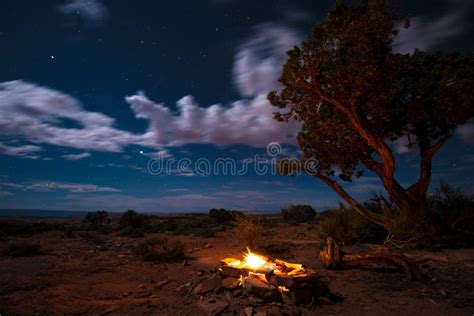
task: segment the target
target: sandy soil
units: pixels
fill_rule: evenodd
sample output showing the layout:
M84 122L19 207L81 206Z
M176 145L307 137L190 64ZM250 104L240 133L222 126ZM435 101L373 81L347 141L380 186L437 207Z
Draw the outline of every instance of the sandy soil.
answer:
M104 235L106 246L97 245L81 236L81 232L74 233L73 238L66 238L59 232L48 232L29 238L13 238L0 242L0 248L13 241L36 241L51 252L47 255L23 258L0 257L0 314L105 314L198 315L202 313L197 306L200 295L193 294L192 290L207 274L199 271L225 257L238 257L243 250L242 246L232 238L231 232L221 232L214 238L166 235L170 238L182 239L187 245L189 259L185 262L158 264L143 262L131 253L138 240L119 236L115 234ZM401 273L389 270L363 270L329 271L323 268L317 256L322 244L308 225L295 226L284 226L268 229L264 244L284 243L291 246L291 250L280 257L292 262L299 262L317 270L332 292L340 294L344 299L332 305L321 305L312 309L283 307L279 305L267 305L249 301L244 304L228 295L215 294L219 299L230 300L229 307L222 313L226 315L241 315L245 306L252 306L256 315L279 315L283 310L291 314L316 315L333 314L356 315L474 315L474 249L445 250L436 252L422 251L410 251L405 254L417 260L430 279L423 283L407 281ZM348 248L351 252L362 252L377 248L377 245L364 244Z

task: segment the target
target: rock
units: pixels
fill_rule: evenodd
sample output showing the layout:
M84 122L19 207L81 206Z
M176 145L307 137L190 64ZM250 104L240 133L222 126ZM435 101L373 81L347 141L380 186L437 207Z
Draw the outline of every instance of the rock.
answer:
M225 278L222 282L222 286L227 289L233 289L240 285L240 280L234 278L228 277L230 278Z
M271 301L280 299L281 295L276 286L265 282L261 280L257 277L253 275L251 275L244 279L243 285L243 289L248 293L253 294L257 296L262 299Z
M187 260L184 260L182 264L184 266L188 266L189 264Z
M144 291L140 292L137 292L132 295L136 298L144 298L149 297L153 294L152 293L151 291Z
M140 289L144 289L145 287L145 285L143 284L141 284L137 287Z
M204 314L211 316L212 316L216 315L220 313L229 305L227 302L219 300L212 299L207 301L203 300L199 300L197 303L198 307L202 310Z
M222 280L218 278L213 277L204 280L193 289L193 293L196 294L205 294L214 291L216 292L222 289Z
M250 306L245 308L244 309L245 316L252 316L253 314L253 308L254 307Z
M319 297L318 300L320 304L325 305L334 305L334 304L329 298L325 297Z
M212 245L210 242L206 244L205 247L207 249L212 247Z
M112 305L107 308L106 308L102 314L103 315L113 312L121 308L121 306L119 305Z
M204 257L197 259L194 263L194 268L196 271L207 272L214 272L221 264L220 260L213 257Z
M256 316L267 316L267 312L265 311L258 311L260 312L256 312L255 315Z
M238 289L237 289L233 291L232 294L233 297L237 297L241 295L242 294L242 290Z
M200 294L202 289L202 285L200 282L192 291L192 293L196 294Z
M156 283L154 287L156 288L154 289L160 289L165 285L169 283L169 280L165 280L163 281L162 281L158 283Z

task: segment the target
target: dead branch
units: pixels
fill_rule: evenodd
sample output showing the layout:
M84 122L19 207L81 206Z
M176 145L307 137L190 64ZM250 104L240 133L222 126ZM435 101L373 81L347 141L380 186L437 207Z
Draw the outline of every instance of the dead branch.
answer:
M389 252L385 250L381 250L366 254L352 255L345 254L340 248L339 244L333 238L328 238L326 249L320 252L320 257L325 266L330 269L350 269L359 268L370 265L386 265L394 267L399 270L403 271L409 280L418 280L422 279L422 275L414 263L407 257L400 254Z

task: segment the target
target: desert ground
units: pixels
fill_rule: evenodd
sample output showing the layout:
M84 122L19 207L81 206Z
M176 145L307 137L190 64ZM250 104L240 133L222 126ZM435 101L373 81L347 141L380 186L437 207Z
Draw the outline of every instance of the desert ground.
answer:
M217 302L225 306L222 315L402 315L474 315L474 249L407 250L403 253L415 261L428 278L422 282L407 280L403 273L389 268L379 268L343 270L326 270L317 256L325 243L316 236L314 225L305 223L292 225L280 223L264 230L259 252L291 262L301 263L316 270L322 281L328 285L330 291L341 298L338 302L324 301L312 306L292 306L277 302L267 303L244 294L240 290L212 289L206 293L200 293L194 290L201 281L207 279L219 265L222 258L239 256L246 249L234 236L231 230L220 231L213 237L167 233L147 233L145 237L160 236L184 241L186 249L186 259L170 263L156 263L144 261L134 255L133 249L143 238L122 237L117 231L105 234L91 231L74 231L66 236L62 231L48 231L27 237L9 236L3 237L0 246L3 250L10 242L35 242L48 251L41 255L29 257L0 256L0 315L33 314L92 314L113 315L134 314L157 315L204 315L213 313L212 309L206 309L206 302ZM355 253L363 253L379 248L379 244L359 244L343 249Z

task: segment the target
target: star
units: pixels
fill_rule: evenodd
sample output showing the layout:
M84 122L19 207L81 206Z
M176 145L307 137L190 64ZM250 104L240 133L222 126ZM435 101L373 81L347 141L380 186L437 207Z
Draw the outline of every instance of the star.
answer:
M140 154L144 154L143 150L140 150L139 152Z
M50 56L51 59L55 59L55 56L53 55Z

